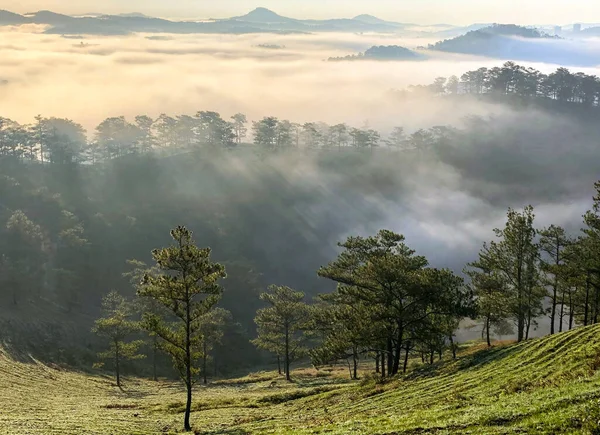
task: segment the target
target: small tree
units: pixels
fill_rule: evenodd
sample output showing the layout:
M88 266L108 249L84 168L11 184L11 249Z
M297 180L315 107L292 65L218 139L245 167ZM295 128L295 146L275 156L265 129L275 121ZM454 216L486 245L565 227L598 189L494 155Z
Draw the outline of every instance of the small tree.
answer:
M352 301L337 292L330 294L319 295L319 299L326 303L313 308L312 316L315 329L323 335L320 345L310 351L311 359L314 365L322 365L336 362L340 360L347 360L351 379L358 379L358 365L361 354L367 352L376 330L371 319L370 307L359 301Z
M304 346L305 338L303 331L303 327L308 320L308 307L304 302L304 293L295 291L288 286L269 286L269 291L261 294L261 299L270 305L266 308L258 310L255 322L258 327L258 337L253 342L258 347L283 356L286 379L290 382L290 366L292 362L303 355L306 350Z
M562 332L563 324L564 300L566 281L565 252L572 242L563 228L553 225L540 231L540 250L542 254L541 268L545 275L544 283L550 287L552 291L550 295L551 306L550 309L551 330L550 334L554 335L557 315L556 311L558 306L561 306L559 318L559 332Z
M46 254L43 249L44 239L42 228L29 219L23 211L17 209L8 220L5 227L6 233L6 247L2 255L2 269L6 286L12 289L12 303L16 306L24 299L34 295L40 297L43 284L43 268L46 258Z
M160 271L155 267L149 268L145 263L138 260L128 260L126 263L133 269L123 274L124 277L128 278L132 286L138 291L141 287L146 274L155 274ZM138 313L152 313L158 315L166 312L165 307L151 297L140 297L135 303ZM158 381L157 370L157 366L158 352L160 351L158 338L155 333L149 331L150 341L149 345L152 349L152 361L153 375L152 377L154 381Z
M159 345L161 349L171 356L175 366L186 386L187 396L184 425L186 431L191 431L190 419L192 399L192 389L195 377L198 371L197 363L200 359L202 346L202 319L217 303L221 297L223 290L218 281L226 276L224 265L210 261L211 248L200 249L196 246L192 238L192 232L181 225L170 232L175 244L166 248L153 250L152 254L159 272L155 274L145 274L142 285L138 291L139 296L152 298L166 308L172 315L172 319L151 312L143 313L143 327L160 338Z
M533 226L534 218L533 207L527 206L521 213L510 208L507 215L507 222L504 228L495 230L498 241L491 242L488 247L488 260L493 270L498 272L509 289L509 310L517 326L518 342L528 338L530 329L534 319L542 313L542 301L545 291L540 291L539 280L539 269L537 260L539 256L538 247L534 241L536 231Z
M402 149L406 146L406 142L407 138L403 127L395 127L390 134L388 139L385 141L388 147L397 149L398 150Z
M235 139L237 144L240 144L247 135L247 129L246 125L248 121L246 115L238 113L231 117L233 124L233 130L235 134Z
M492 331L502 325L506 325L506 320L509 316L508 306L510 302L510 296L508 286L501 274L494 269L494 265L491 261L488 245L485 243L479 254L479 260L467 265L465 272L471 279L470 286L476 298L478 316L482 322L482 337L485 335L488 347L491 347L491 337Z
M204 315L200 320L200 329L202 336L202 373L203 383L207 385L207 363L210 357L209 354L215 345L220 343L224 334L224 329L227 323L230 322L232 317L230 312L222 308L217 308Z
M127 342L126 339L139 330L139 324L131 319L134 313L131 304L122 296L114 291L112 291L103 298L102 304L104 316L96 320L92 331L102 337L108 338L110 343L109 349L98 354L99 358L113 361L115 371L117 386L121 389L121 365L124 360L132 360L144 358L145 356L138 353L140 347L144 342L139 340ZM100 363L96 365L101 367L104 363Z

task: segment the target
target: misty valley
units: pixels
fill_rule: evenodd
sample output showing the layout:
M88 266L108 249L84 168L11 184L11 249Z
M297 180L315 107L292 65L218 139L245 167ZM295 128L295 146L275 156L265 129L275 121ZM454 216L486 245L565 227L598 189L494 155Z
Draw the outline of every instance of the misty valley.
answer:
M103 12L86 0L80 6L58 6L51 0L27 1L0 9L0 347L0 434L329 434L600 433L600 96L598 24L560 23L562 6L549 5L557 19L533 26L509 10L516 23L493 24L502 10L472 6L486 23L440 24L418 15L380 17L363 13L340 19L308 0L305 18L291 18L261 6L243 15L242 0L187 11L185 20L168 14L152 15L167 2L149 0L140 13L108 1ZM386 2L351 0L345 12L382 8ZM445 3L448 21L460 21Z

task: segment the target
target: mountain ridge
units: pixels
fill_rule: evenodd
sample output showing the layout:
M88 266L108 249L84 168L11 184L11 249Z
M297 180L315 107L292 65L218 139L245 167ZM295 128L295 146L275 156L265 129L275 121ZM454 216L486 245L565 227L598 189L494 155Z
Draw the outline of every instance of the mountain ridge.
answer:
M120 35L141 32L164 33L230 33L234 34L251 33L299 33L322 32L383 32L392 33L401 29L402 24L389 22L369 15L360 15L356 18L346 19L302 20L286 17L264 7L259 7L242 16L204 22L196 21L175 21L151 17L138 12L116 15L91 13L78 16L71 16L48 11L40 11L22 15L0 10L0 25L17 25L30 23L51 25L45 32L51 34L76 35L96 34L103 35Z

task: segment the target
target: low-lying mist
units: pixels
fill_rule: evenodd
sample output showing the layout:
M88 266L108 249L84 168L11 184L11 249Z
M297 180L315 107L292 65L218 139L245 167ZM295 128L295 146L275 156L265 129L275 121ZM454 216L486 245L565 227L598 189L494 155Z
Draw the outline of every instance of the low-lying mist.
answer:
M386 130L399 123L413 129L438 124L455 123L468 113L481 115L498 110L484 105L448 106L438 102L434 105L411 102L402 104L388 94L391 89L402 89L410 85L431 83L436 76L458 75L480 66L500 66L503 61L467 56L428 53L427 61L383 62L372 61L350 62L325 62L328 57L355 54L375 45L402 45L412 49L435 41L426 39L405 39L388 35L317 34L311 35L160 35L136 35L124 37L86 37L75 39L42 34L39 27L24 26L3 29L0 35L0 54L3 59L3 69L0 75L0 114L21 122L30 122L37 114L73 118L91 131L106 117L123 115L130 117L143 113L155 117L162 113L193 113L199 110L214 110L228 116L243 111L251 120L271 115L300 122L321 121L332 123L343 122L360 125L367 121L374 127ZM531 64L542 71L554 69L554 65ZM263 48L267 44L279 49Z

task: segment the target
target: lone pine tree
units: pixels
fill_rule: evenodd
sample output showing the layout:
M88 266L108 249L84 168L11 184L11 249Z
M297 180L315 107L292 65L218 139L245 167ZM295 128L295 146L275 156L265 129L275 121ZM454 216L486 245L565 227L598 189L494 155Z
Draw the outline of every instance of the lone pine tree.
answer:
M220 300L223 290L218 280L226 277L224 265L210 261L211 248L197 248L192 238L192 232L182 226L170 231L175 244L166 248L157 249L152 252L158 273L145 275L137 295L154 299L168 310L169 318L153 312L144 312L142 324L145 328L159 338L158 346L172 358L174 365L186 386L187 397L184 421L185 431L191 431L190 419L192 399L192 391L202 353L202 321Z

